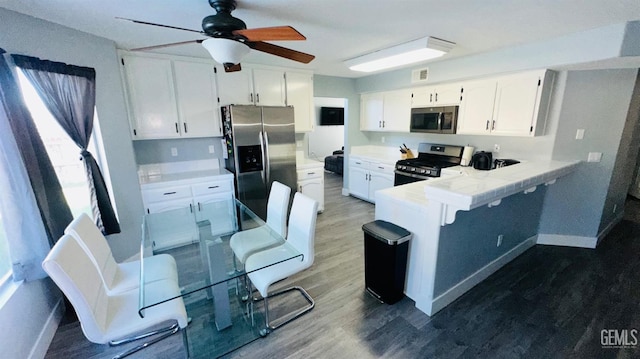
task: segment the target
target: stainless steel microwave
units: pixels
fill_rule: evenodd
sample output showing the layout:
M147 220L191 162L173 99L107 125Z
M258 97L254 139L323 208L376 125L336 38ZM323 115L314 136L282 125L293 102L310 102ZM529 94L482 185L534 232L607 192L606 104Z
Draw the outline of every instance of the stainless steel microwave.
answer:
M412 108L411 111L410 132L435 133L450 134L454 134L456 131L459 106L446 106L442 107L432 107Z

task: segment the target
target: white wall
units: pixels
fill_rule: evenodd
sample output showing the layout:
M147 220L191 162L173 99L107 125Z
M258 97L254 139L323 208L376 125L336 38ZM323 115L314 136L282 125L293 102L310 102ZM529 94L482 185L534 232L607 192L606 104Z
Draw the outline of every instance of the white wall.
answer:
M139 245L141 217L143 209L124 98L115 45L111 41L0 8L0 31L2 38L0 45L10 54L22 54L82 66L94 67L96 71L96 108L99 117L105 155L108 161L112 191L123 234L109 236L109 241L115 256L120 260L137 252ZM52 327L44 327L49 318L56 318L54 310L61 297L48 278L21 285L5 300L1 301L0 318L3 328L0 332L1 357L27 358L35 346L34 357L43 357L50 339L45 333ZM59 321L53 319L53 331Z
M320 111L321 107L335 107L344 108L346 100L342 98L327 98L315 97L314 101L316 124L313 132L308 133L308 140L309 144L308 153L308 157L322 161L324 157L332 155L333 151L338 150L344 145L344 125L320 126Z

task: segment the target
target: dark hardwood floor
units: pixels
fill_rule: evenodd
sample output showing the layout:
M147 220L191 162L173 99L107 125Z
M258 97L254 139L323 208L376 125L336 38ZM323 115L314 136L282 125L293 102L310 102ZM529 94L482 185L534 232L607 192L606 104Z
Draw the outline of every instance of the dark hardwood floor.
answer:
M232 358L536 358L640 358L640 344L616 348L602 347L602 330L623 330L640 329L640 280L640 200L629 199L625 208L625 218L595 250L536 245L431 318L416 309L408 297L393 305L381 304L364 292L362 224L373 220L374 205L341 194L342 180L337 175L326 173L325 212L318 216L315 263L311 268L282 282L278 287L293 283L303 286L316 299L316 307L308 314L226 356ZM124 348L91 344L84 337L73 315L69 314L57 332L46 358L107 358ZM174 336L136 354L131 358L166 358L185 357L181 335ZM297 306L296 295L269 303L274 315ZM628 343L634 344L630 335Z

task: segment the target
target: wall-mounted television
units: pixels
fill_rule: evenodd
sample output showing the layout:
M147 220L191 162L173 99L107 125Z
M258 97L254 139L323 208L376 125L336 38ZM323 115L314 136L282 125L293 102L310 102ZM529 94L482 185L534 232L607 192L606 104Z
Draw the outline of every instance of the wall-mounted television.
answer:
M319 124L322 126L329 125L344 125L344 108L336 107L321 107L320 112L320 120Z

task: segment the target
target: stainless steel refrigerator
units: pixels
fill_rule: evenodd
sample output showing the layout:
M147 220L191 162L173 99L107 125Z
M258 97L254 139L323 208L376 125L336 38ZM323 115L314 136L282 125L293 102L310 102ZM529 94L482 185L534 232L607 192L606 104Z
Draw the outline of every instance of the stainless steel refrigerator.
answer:
M278 181L292 188L292 194L296 192L297 186L297 175L296 170L294 112L293 107L277 107L242 105L230 105L222 107L224 134L226 149L225 168L235 174L236 197L262 218L266 220L268 195L273 181Z

